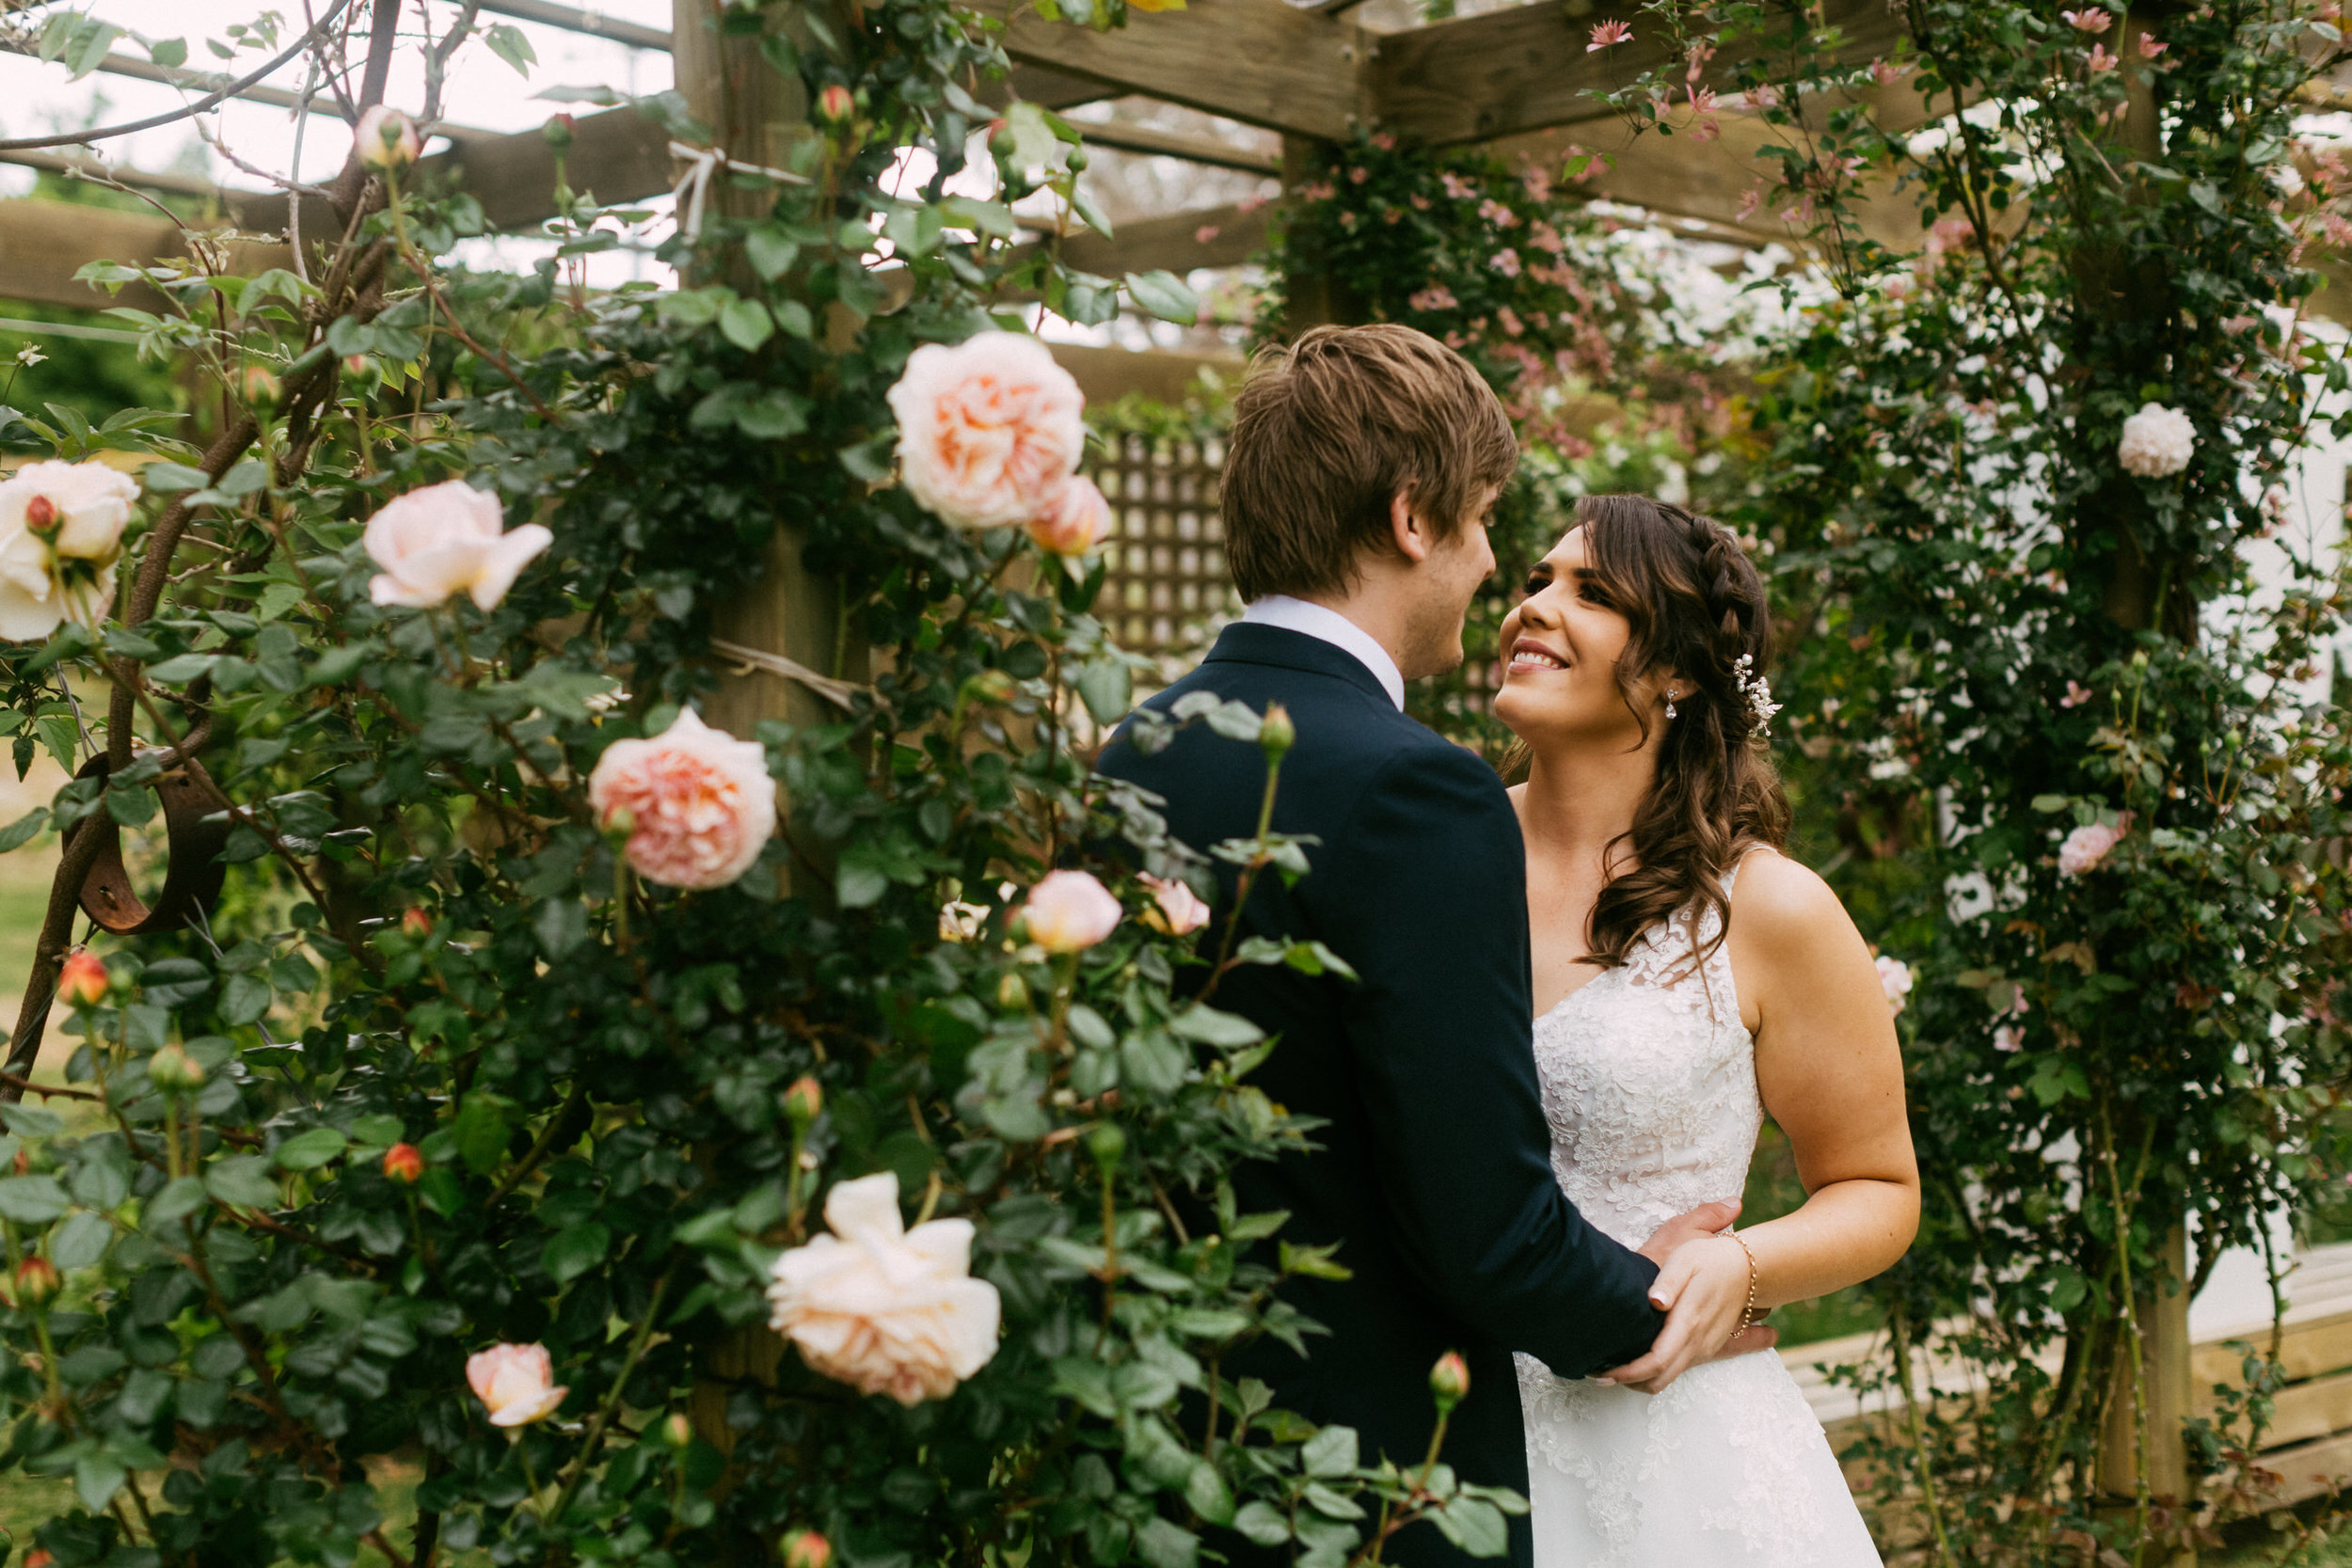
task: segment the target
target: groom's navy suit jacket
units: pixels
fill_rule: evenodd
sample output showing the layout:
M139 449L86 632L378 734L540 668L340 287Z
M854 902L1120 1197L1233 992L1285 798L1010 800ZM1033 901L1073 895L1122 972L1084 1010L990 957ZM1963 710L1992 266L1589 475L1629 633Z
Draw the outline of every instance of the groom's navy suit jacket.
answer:
M1375 676L1348 652L1299 632L1247 623L1228 626L1201 666L1147 705L1163 710L1192 690L1290 711L1298 739L1282 765L1273 823L1279 832L1317 835L1309 875L1286 890L1272 874L1259 878L1240 934L1320 939L1355 968L1358 983L1257 965L1233 971L1215 999L1280 1038L1253 1081L1288 1111L1322 1119L1314 1152L1232 1172L1242 1212L1288 1211L1287 1242L1339 1244L1348 1281L1294 1280L1283 1294L1330 1333L1309 1338L1307 1359L1263 1340L1227 1374L1263 1377L1288 1409L1359 1431L1367 1463L1379 1453L1417 1466L1434 1428L1428 1371L1449 1349L1466 1355L1472 1391L1454 1416L1443 1456L1467 1480L1525 1491L1526 1461L1512 1351L1527 1351L1570 1379L1636 1358L1663 1324L1645 1296L1656 1267L1589 1227L1555 1184L1533 1052L1522 835L1503 787L1490 766L1396 711ZM1193 724L1153 756L1115 736L1097 767L1163 796L1170 832L1197 849L1253 833L1265 782L1262 752ZM1467 1568L1470 1562L1429 1525L1398 1535L1385 1558L1406 1568ZM1526 1568L1531 1541L1523 1518L1514 1520L1513 1557ZM1230 909L1235 869L1220 862L1222 918Z

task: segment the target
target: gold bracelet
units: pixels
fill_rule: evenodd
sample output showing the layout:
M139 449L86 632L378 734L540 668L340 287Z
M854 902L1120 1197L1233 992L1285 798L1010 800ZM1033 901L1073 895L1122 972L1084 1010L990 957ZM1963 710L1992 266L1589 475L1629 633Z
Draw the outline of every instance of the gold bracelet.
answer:
M1747 1243L1733 1230L1726 1228L1721 1234L1740 1245L1749 1264L1749 1283L1746 1303L1739 1324L1724 1343L1762 1320L1756 1310L1756 1300L1758 1285L1758 1270L1755 1255Z

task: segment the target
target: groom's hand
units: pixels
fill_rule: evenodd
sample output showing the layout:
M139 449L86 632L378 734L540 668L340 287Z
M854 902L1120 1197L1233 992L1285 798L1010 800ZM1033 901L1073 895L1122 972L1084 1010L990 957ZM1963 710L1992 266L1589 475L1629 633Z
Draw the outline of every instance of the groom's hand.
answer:
M1703 1204L1664 1223L1636 1250L1662 1269L1671 1255L1690 1241L1720 1233L1732 1225L1740 1211L1740 1199Z

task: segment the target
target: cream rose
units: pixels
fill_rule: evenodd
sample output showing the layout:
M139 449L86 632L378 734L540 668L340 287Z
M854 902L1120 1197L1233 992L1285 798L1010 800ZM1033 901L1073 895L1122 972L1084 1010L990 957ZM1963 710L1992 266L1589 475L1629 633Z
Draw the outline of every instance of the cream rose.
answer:
M906 1230L899 1213L896 1175L886 1172L837 1184L828 1196L823 1213L833 1233L785 1252L771 1266L771 1325L795 1344L810 1369L870 1394L885 1394L905 1405L946 1397L993 1357L997 1345L1000 1302L993 1285L968 1277L973 1226L963 1219L935 1220Z
M515 1427L533 1423L553 1414L568 1392L566 1386L553 1386L550 1355L542 1344L500 1343L467 1358L468 1382L487 1409L493 1426Z
M1075 476L1061 484L1042 511L1029 521L1027 530L1032 540L1048 552L1069 558L1082 557L1108 537L1113 522L1111 508L1099 487L1090 480Z
M139 489L133 478L97 462L75 464L51 460L26 465L0 483L0 638L16 641L44 640L68 617L90 626L103 617L114 595L123 533Z
M366 552L384 571L370 581L371 598L377 605L425 609L441 605L455 593L467 592L483 611L497 608L524 566L549 546L553 536L547 528L532 523L503 532L502 510L497 498L459 481L450 481L406 493L383 506L367 523L363 540Z
M955 525L976 529L1027 524L1041 515L1075 468L1084 448L1083 398L1075 382L1039 341L1022 334L988 331L954 346L931 344L916 348L887 399L899 426L900 472L907 488L922 505Z
M1180 880L1161 879L1144 873L1138 879L1152 892L1153 902L1142 914L1146 924L1168 934L1181 936L1192 933L1207 924L1213 914L1210 906L1197 895L1187 884Z
M1099 942L1109 935L1123 916L1123 906L1090 873L1065 870L1049 873L1031 890L1021 913L1029 939L1052 954L1076 953Z
M599 824L612 826L617 812L628 811L630 827L626 852L630 866L652 882L690 889L710 889L735 881L756 859L776 826L776 788L759 743L739 740L704 723L691 709L684 709L660 737L617 740L603 752L589 779L590 799Z
M414 119L400 109L378 104L364 111L355 129L355 154L362 166L397 172L415 163L421 152L421 138Z
M2124 421L2118 451L2119 462L2126 470L2139 477L2165 478L2185 468L2192 457L2197 440L2194 424L2185 413L2150 401Z

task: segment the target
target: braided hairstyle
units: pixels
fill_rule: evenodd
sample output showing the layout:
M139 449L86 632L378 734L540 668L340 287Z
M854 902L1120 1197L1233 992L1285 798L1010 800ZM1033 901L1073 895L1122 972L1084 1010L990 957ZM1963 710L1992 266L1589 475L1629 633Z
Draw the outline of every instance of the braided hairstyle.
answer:
M1584 529L1594 593L1629 622L1629 637L1615 672L1618 687L1647 736L1657 683L1671 671L1690 686L1667 725L1656 780L1621 843L1629 850L1630 867L1605 884L1590 919L1592 964L1620 966L1642 933L1689 904L1715 911L1719 944L1727 931L1730 911L1721 878L1750 847L1786 843L1790 809L1760 731L1763 721L1741 685L1743 671L1760 674L1770 652L1770 620L1762 580L1733 534L1720 523L1679 507L1633 494L1582 497L1575 513Z

